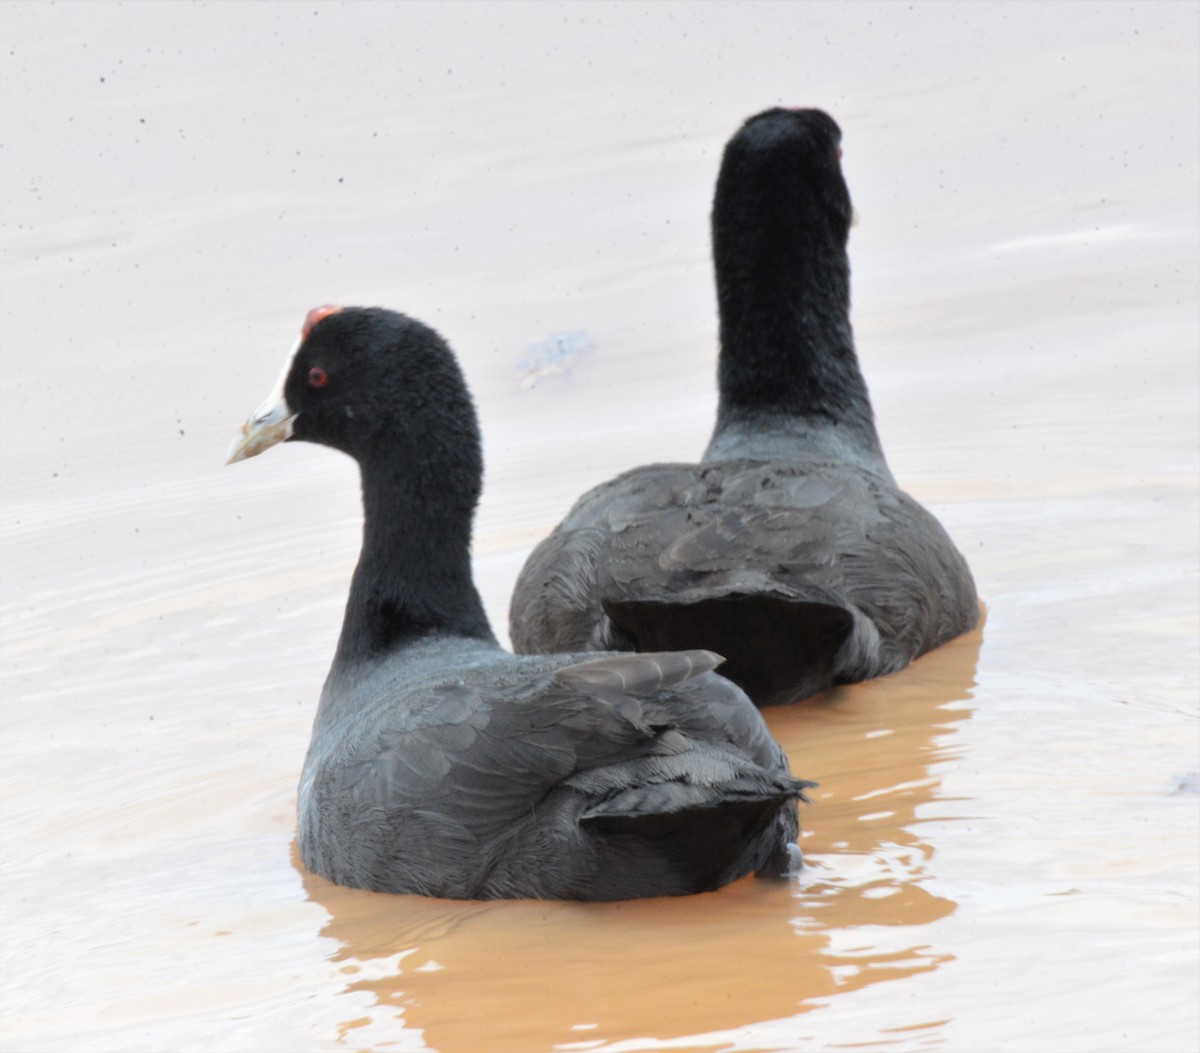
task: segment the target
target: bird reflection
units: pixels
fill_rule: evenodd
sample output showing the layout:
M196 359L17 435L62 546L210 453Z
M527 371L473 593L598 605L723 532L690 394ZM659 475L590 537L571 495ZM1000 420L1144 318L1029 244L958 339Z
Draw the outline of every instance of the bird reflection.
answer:
M843 993L935 969L953 957L920 928L955 911L956 903L929 890L933 849L926 841L917 808L941 799L938 766L955 758L954 724L968 718L983 628L978 627L888 678L835 689L802 705L766 711L772 730L787 750L794 769L821 782L802 818L806 867L799 881L780 884L746 879L717 892L689 897L596 904L519 901L457 902L343 889L300 869L308 896L331 915L321 933L339 942L333 958L346 978L348 1016L337 1036L347 1049L423 1049L525 1053L531 1050L598 1050L622 1040L661 1041L730 1030L801 1014Z

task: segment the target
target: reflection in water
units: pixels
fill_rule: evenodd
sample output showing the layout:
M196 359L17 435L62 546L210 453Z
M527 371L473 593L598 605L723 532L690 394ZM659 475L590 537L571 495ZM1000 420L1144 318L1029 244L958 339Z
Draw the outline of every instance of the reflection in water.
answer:
M844 992L938 968L953 955L931 948L919 928L954 911L956 904L923 888L933 850L923 837L918 807L936 799L940 781L930 765L954 755L944 741L954 722L967 718L983 625L892 677L829 692L804 705L768 711L770 726L789 752L794 770L822 782L804 819L807 868L800 882L779 885L747 879L716 893L691 897L604 904L529 902L464 903L346 890L301 870L308 896L331 913L322 933L341 943L334 957L350 979L346 992L371 994L373 1006L341 1026L340 1037L347 1048L402 1048L397 1031L421 1030L426 1046L449 1053L486 1048L491 1053L522 1053L543 1049L596 1049L625 1040L663 1040L732 1030L805 1012ZM729 1036L710 1035L696 1049L728 1044Z

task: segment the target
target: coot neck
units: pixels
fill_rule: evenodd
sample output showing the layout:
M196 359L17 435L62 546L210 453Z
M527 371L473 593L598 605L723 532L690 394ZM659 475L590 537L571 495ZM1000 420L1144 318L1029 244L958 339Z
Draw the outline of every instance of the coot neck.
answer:
M769 191L755 196L724 193L719 183L712 219L715 272L720 319L718 436L725 429L764 424L800 425L806 429L837 428L842 440L882 463L883 458L866 385L858 365L850 319L849 269L845 223L815 200L799 203Z
M470 555L471 528L479 484L461 486L454 469L444 470L417 457L398 457L386 463L360 462L364 511L363 545L351 586L334 665L378 657L435 634L495 641L473 580Z

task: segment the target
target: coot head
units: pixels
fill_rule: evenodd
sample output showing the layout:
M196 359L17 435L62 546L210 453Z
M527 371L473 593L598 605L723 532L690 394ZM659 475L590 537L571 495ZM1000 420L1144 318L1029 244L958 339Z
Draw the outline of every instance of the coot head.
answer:
M462 373L448 345L433 329L406 315L380 308L321 307L308 313L300 338L270 396L248 420L229 451L230 462L252 457L281 441L302 440L327 445L353 456L366 469L382 467L398 476L408 472L453 471L455 487L472 503L477 496L483 468L476 414Z
M850 196L840 169L842 131L832 117L818 109L789 109L776 107L748 118L726 145L715 197L718 208L745 209L752 215L777 221L789 212L827 220L835 226L834 234L844 242L853 216Z

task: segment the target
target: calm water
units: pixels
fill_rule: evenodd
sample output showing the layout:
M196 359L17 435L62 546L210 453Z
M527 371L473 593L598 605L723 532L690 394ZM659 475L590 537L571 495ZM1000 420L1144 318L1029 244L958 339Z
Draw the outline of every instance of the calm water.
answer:
M3 480L2 1047L14 1050L420 1050L534 1053L553 1050L1194 1050L1200 1042L1197 537L1200 10L1194 4L605 6L37 4L2 4L3 369L0 373ZM807 871L790 887L744 882L705 897L619 904L456 903L346 891L302 872L293 854L295 785L357 548L360 514L352 462L300 443L233 469L221 466L228 440L273 381L307 308L323 302L384 303L434 323L458 350L480 406L489 468L476 542L478 580L498 629L522 559L582 490L634 463L698 456L714 414L715 319L705 221L721 145L743 117L775 102L824 106L843 124L846 174L862 220L851 240L859 347L895 475L941 517L972 563L987 610L983 626L893 677L832 692L768 717L799 773L822 783L803 819Z

